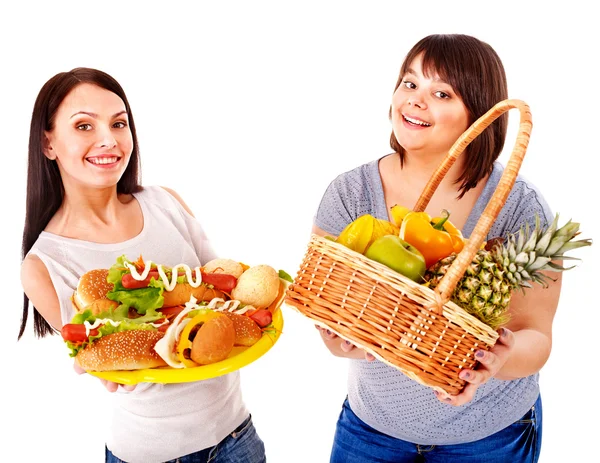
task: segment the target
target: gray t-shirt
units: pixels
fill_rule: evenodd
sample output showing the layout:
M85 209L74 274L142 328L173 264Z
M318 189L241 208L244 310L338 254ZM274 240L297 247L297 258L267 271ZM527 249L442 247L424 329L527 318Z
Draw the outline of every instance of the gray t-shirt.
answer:
M373 428L387 435L422 445L441 445L471 442L488 436L504 428L522 417L533 405L539 394L538 374L510 381L491 380L479 387L473 400L465 405L457 407L442 403L435 397L431 389L410 379L398 370L379 361L351 360L348 379L348 400L353 411L360 419ZM327 188L314 219L314 224L329 234L338 236L347 224L366 213L382 219L389 219L377 159L338 176ZM528 222L531 226L535 226L535 214L539 215L543 226L551 223L553 218L552 212L538 190L520 175L488 235L488 239L518 232L521 226ZM462 231L465 237L469 236L490 199L502 175L503 166L495 162L493 170Z

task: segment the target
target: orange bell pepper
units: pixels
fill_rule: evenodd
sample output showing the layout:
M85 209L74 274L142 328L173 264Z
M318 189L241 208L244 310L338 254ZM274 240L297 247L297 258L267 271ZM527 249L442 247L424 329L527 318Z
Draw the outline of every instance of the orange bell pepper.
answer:
M464 246L464 240L461 231L448 221L450 213L446 210L444 210L441 217L431 218L426 212L410 212L404 217L400 231L399 237L415 247L422 253L425 259L427 269L440 260L454 253L460 252Z

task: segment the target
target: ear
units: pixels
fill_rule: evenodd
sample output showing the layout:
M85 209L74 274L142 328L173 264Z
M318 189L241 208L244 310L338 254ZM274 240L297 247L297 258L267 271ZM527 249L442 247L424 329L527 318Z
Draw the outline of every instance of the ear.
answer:
M50 160L54 160L56 159L56 155L53 150L51 145L50 138L51 136L49 132L45 131L44 131L42 143L42 150L44 155Z

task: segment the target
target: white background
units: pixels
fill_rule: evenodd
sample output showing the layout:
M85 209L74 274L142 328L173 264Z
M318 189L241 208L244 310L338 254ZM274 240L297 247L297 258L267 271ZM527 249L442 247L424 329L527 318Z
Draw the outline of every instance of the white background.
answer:
M22 300L18 273L24 206L28 128L34 100L43 83L56 73L80 66L96 67L110 73L123 85L132 106L141 148L144 184L162 184L177 190L200 219L221 255L254 264L266 263L294 274L301 260L315 212L325 188L336 175L389 152L390 125L386 115L403 56L417 40L431 33L468 33L490 43L503 59L509 80L509 97L524 99L531 107L535 126L522 173L541 189L554 211L582 223L583 236L599 238L597 162L600 102L596 70L598 37L595 17L583 1L547 2L539 9L528 2L399 2L213 2L195 6L195 2L47 2L42 6L24 1L1 7L0 137L3 159L0 186L3 198L3 264L5 335L2 340L4 364L1 370L3 439L2 460L81 462L103 462L103 427L106 417L106 393L95 377L74 375L66 350L58 337L36 341L30 333L16 343ZM327 462L336 420L345 394L346 361L328 355L310 321L284 307L285 327L279 343L263 358L242 370L243 392L272 463ZM545 413L542 462L588 461L588 449L596 444L595 417L600 411L593 376L598 364L597 328L600 324L593 247L577 252L584 261L566 276L555 324L554 349L541 377Z

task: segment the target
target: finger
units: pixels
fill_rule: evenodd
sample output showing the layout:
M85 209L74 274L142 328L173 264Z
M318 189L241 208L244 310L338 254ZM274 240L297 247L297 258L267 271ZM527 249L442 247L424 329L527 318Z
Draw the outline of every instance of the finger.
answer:
M477 370L465 369L459 373L459 378L465 380L467 383L475 385L480 385L488 381L492 374L487 368L481 368Z
M116 392L118 388L118 384L107 380L101 379L102 384L103 384L108 392Z
M443 403L454 406L460 406L465 404L469 402L474 398L478 385L472 384L467 384L464 388L459 394L455 395L450 395L443 391L434 391L437 398Z
M73 366L73 368L76 373L80 375L83 374L87 373L86 370L85 370L76 363L74 361Z
M136 389L136 384L130 385L122 384L120 385L123 390L130 392Z
M375 359L375 358L371 353L365 352L365 359L368 361L374 361Z
M321 336L326 340L331 340L336 338L338 336L330 330L328 329L323 328L322 330L321 328Z
M497 346L499 342L500 344L510 348L513 346L515 341L513 332L507 328L501 328L499 331L499 336Z
M341 350L347 353L354 349L355 347L352 343L346 340L341 342Z

